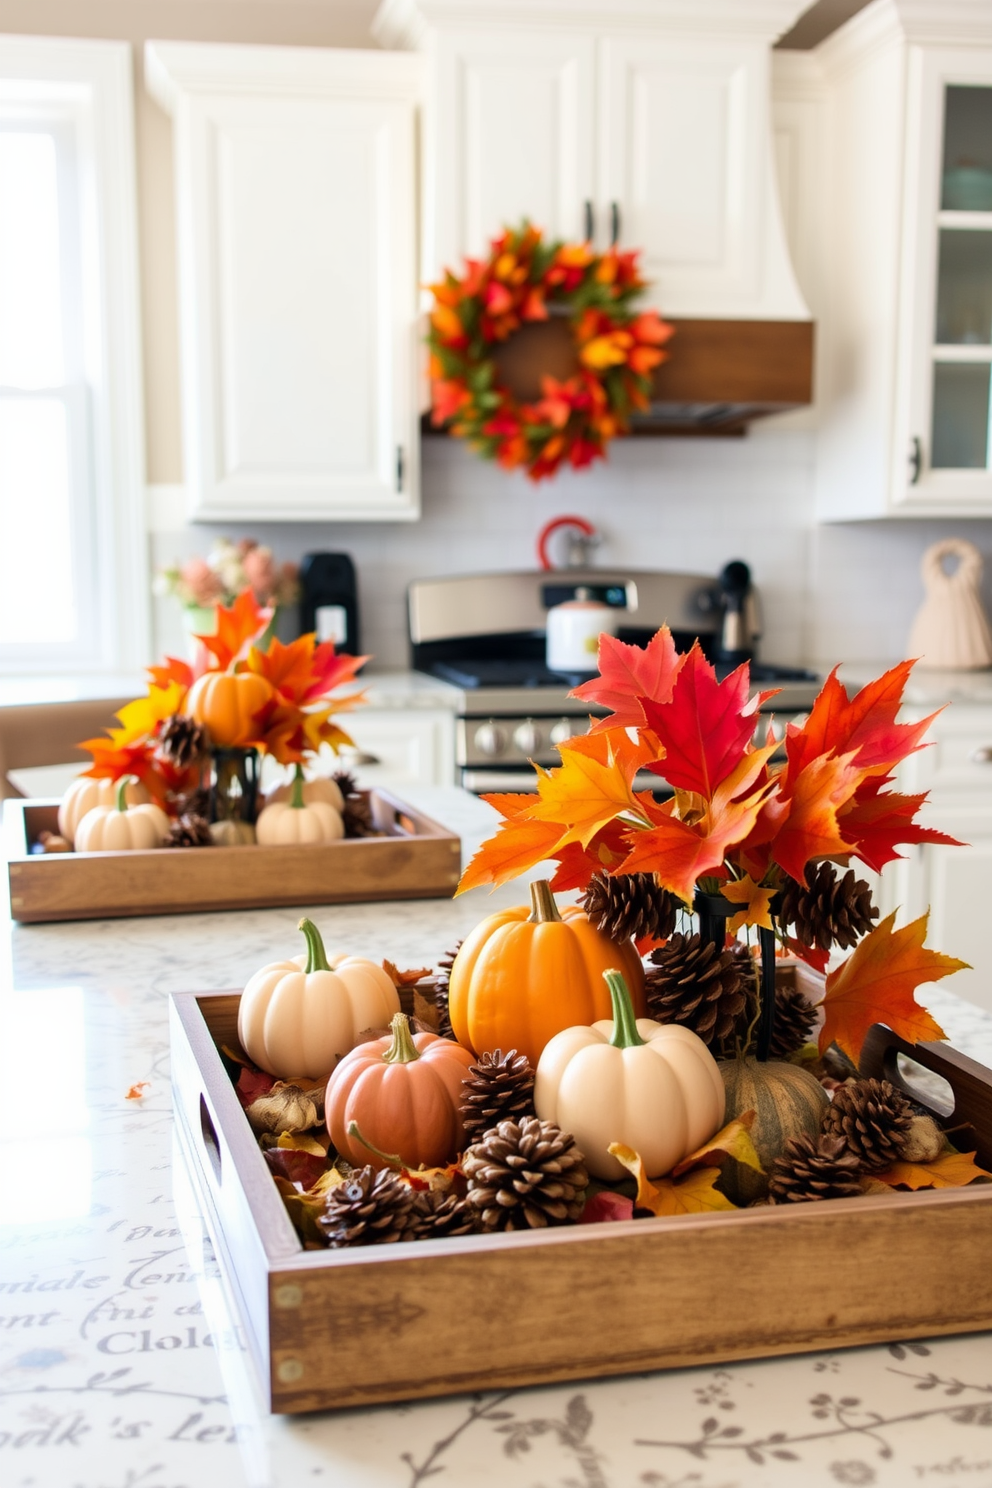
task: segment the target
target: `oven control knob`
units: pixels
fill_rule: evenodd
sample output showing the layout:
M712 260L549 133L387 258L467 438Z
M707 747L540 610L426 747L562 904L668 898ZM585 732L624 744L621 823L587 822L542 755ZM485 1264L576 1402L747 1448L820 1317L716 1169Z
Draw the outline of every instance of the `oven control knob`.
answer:
M480 725L476 730L474 736L474 745L483 755L494 757L499 755L506 749L507 737L504 730L491 721Z
M541 735L539 730L532 720L526 720L523 724L519 725L514 732L513 738L515 744L521 753L529 757L537 752L541 743Z
M554 725L550 733L550 742L556 746L568 741L573 735L573 721L567 718L563 718ZM582 732L580 727L578 732Z

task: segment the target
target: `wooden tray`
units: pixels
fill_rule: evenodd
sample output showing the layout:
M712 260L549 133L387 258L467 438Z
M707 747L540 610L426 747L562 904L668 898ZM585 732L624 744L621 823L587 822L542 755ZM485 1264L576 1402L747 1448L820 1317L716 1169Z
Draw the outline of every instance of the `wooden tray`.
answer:
M177 1135L229 1295L271 1410L286 1413L645 1371L992 1328L992 1185L748 1210L735 1214L652 1219L334 1251L303 1250L220 1059L219 1045L237 1048L238 994L178 994L172 999L172 1072ZM992 1071L941 1045L908 1046L877 1025L866 1042L862 1069L903 1084L896 1058L901 1051L950 1081L957 1099L953 1121L974 1125L980 1161L992 1160Z
M210 847L113 852L30 855L30 845L44 829L57 830L58 800L9 799L4 804L4 828L12 918L22 923L407 898L451 897L458 881L461 857L460 838L383 789L368 792L374 820L387 836L338 840L327 845Z

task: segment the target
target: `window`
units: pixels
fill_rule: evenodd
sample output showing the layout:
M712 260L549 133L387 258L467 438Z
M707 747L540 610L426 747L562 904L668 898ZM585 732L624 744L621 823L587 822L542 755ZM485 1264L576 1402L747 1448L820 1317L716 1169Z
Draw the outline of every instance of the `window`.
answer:
M134 669L147 659L147 580L143 511L143 471L129 48L122 44L8 38L0 38L0 673L114 671Z

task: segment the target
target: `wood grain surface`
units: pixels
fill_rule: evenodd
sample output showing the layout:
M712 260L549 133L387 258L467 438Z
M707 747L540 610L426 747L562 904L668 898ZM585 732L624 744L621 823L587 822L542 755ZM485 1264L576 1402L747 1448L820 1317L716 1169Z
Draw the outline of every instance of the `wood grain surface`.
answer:
M653 1219L337 1251L307 1251L287 1233L281 1202L239 1106L218 1050L236 1037L237 997L229 993L174 997L173 1040L177 1115L194 1182L202 1190L204 1214L233 1297L241 1296L256 1340L262 1381L273 1410L291 1413L507 1386L569 1380L992 1328L992 1184L952 1190L874 1195L827 1203L753 1209L730 1214ZM937 1058L969 1119L985 1133L992 1122L992 1073L952 1050L911 1049L921 1063ZM219 1178L197 1123L201 1100L208 1111L221 1155ZM888 1029L870 1047L893 1047Z
M58 802L5 801L4 820L12 919L33 922L410 898L452 897L459 877L461 859L460 838L387 792L368 792L377 824L390 835L299 846L241 846L75 854L30 855L29 847L42 829L56 830Z

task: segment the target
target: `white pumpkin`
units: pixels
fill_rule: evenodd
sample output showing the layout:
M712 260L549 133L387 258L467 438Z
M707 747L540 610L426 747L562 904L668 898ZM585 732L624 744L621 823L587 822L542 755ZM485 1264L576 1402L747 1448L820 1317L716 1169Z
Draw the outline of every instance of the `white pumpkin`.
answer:
M308 780L304 779L302 790L302 800L307 806L317 802L323 802L331 806L340 814L344 808L344 797L336 781L326 776L317 776ZM280 802L288 802L291 798L296 778L267 790L265 797L266 806Z
M400 1009L398 992L383 968L369 959L347 956L333 958L333 967L329 962L317 927L306 917L298 923L307 940L307 955L265 966L250 979L241 997L238 1023L239 1039L246 1053L260 1068L280 1078L299 1076L314 1078L329 1074L340 1058L356 1046L359 1034L368 1028L385 1028Z
M97 779L87 776L80 776L69 785L62 798L58 813L59 832L69 843L74 843L76 830L85 815L96 806L110 808L116 806L118 782L107 779ZM131 806L147 803L151 800L149 792L139 781L129 778L126 788L126 803Z
M118 782L115 805L109 807L97 806L90 810L77 825L74 848L78 852L121 851L160 848L169 834L170 822L166 813L156 804L144 803L128 807L126 797L127 779Z
M612 1143L623 1143L641 1154L648 1177L662 1176L723 1127L726 1095L718 1065L701 1039L683 1026L635 1018L627 987L618 971L605 972L613 1003L614 1020L569 1028L555 1035L543 1049L536 1071L534 1102L538 1116L572 1134L591 1174L605 1182L624 1178L626 1170L607 1150Z
M293 784L291 800L266 806L256 820L256 841L263 845L326 843L342 838L344 834L344 824L340 813L325 801L315 801L308 805L302 799L303 781L298 780Z

